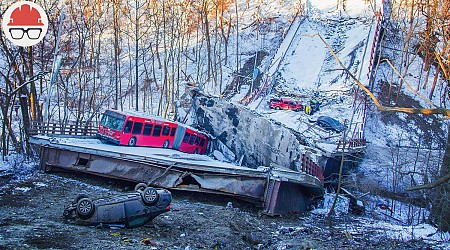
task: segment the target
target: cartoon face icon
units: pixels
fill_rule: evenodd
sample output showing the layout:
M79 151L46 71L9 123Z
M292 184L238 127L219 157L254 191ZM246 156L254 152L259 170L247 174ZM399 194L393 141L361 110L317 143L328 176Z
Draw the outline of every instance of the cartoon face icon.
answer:
M45 11L38 5L32 2L24 1L22 2L17 2L11 5L7 10L2 21L2 27L6 37L13 43L19 46L31 46L40 42L44 37L48 28L48 20Z

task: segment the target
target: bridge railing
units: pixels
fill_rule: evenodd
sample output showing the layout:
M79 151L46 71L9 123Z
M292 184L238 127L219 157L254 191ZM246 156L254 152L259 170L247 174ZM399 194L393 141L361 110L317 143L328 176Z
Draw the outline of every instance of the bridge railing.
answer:
M30 133L32 135L56 135L79 136L95 136L98 130L98 125L90 123L88 124L84 123L78 124L70 124L53 123L37 122L33 122L31 126Z
M305 154L302 154L301 161L301 171L316 177L322 182L322 185L324 182L324 178L322 170L317 163L316 163L309 157Z
M382 18L382 14L381 10L376 12L376 16L377 18L376 22L376 26L373 39L370 53L370 57L367 76L369 86L373 87L373 80L375 72L375 68L377 61L378 48L381 41L382 23L383 19Z

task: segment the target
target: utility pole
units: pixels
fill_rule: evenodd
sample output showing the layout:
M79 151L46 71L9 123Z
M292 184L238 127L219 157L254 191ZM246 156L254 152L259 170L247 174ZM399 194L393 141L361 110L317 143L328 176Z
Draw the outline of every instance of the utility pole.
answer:
M135 46L135 81L136 87L135 92L136 105L135 110L138 111L139 109L138 104L139 106L139 98L138 100L139 94L139 87L138 80L139 76L138 67L138 49L139 41L139 22L138 9L139 4L138 0L135 0Z
M236 87L236 91L238 91L239 83L239 27L238 8L238 2L239 1L235 0L236 22Z
M55 83L58 72L61 64L62 58L62 57L59 53L59 47L60 39L62 28L62 24L64 20L65 16L64 12L62 12L59 21L59 26L57 38L55 48L54 58L53 62L51 79L50 82L47 93L46 104L44 110L44 121L50 122L50 114L49 116L50 108L51 96L54 83Z

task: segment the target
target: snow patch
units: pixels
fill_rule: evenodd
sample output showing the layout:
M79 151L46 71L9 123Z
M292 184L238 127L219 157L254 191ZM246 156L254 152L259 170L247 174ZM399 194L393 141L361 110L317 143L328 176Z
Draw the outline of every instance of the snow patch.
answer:
M31 190L31 187L17 187L13 190L19 191L23 193L25 193Z
M337 199L336 204L334 208L334 211L335 215L343 215L348 214L349 211L350 199L342 195L339 195ZM328 214L331 208L335 198L335 194L330 193L326 193L324 196L323 207L312 210L313 215L314 214Z

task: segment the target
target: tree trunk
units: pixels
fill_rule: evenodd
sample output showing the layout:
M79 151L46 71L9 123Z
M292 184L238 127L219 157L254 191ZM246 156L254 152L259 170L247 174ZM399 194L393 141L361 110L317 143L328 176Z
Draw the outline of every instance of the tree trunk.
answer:
M30 155L31 153L28 140L29 138L30 133L29 133L31 125L28 106L28 92L26 87L23 87L19 92L19 101L21 108L23 124L24 133L24 137L23 139L25 144L24 145L27 155Z
M430 216L431 218L441 231L448 232L450 228L450 182L447 181L436 187L433 191L432 198L432 206ZM442 162L440 173L441 178L450 174L450 125L448 129L447 141L445 151Z
M436 68L435 74L433 82L431 89L429 93L429 99L432 100L434 92L439 76L440 69L441 68L437 67Z
M37 100L37 92L34 80L33 82L30 83L30 93L29 97L30 101L30 105L31 115L32 121L36 121L38 119L39 115L38 116L39 108L39 104ZM32 46L28 47L28 67L30 72L30 76L34 75L33 70L33 62L34 60L33 55L33 51Z
M205 35L207 46L207 80L209 83L211 76L212 63L211 50L211 44L209 27L208 12L207 6L207 2L205 1L203 4L203 10L202 12L204 16L204 24Z

